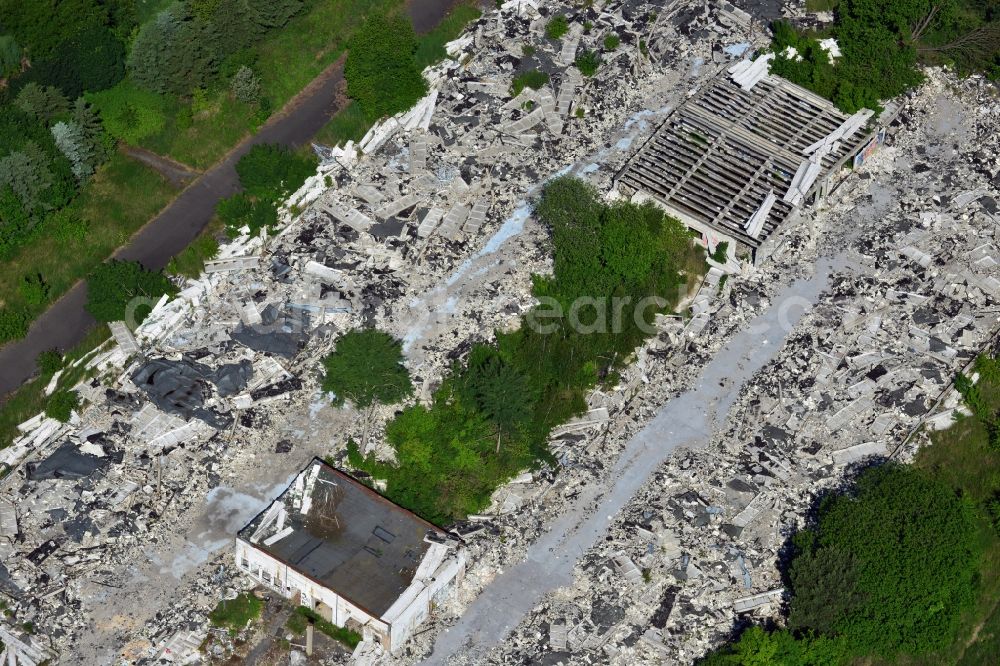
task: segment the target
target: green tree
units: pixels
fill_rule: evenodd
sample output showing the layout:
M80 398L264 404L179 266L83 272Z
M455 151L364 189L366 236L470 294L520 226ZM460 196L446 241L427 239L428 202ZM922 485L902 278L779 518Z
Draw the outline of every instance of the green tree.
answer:
M51 131L56 145L59 149L71 163L73 173L79 181L85 181L93 174L98 164L98 157L92 144L88 141L81 127L73 121L67 122L59 121L52 126Z
M469 403L474 405L497 429L497 453L504 435L509 437L526 427L532 416L537 397L524 374L504 360L493 347L476 346L470 354L470 358L460 380L461 389L467 397Z
M313 157L299 155L288 149L281 146L265 144L254 145L237 163L236 168L242 186L247 193L259 199L276 202L298 189L307 179L315 173L316 161Z
M30 82L22 88L15 99L15 105L25 113L47 124L52 118L67 112L69 104L65 97L57 88L50 86L42 86L34 82Z
M125 46L119 37L107 26L93 23L86 26L63 42L54 54L46 58L33 60L31 67L22 78L58 88L69 98L75 98L87 91L99 91L112 87L125 77Z
M348 45L348 55L345 67L345 78L347 82L347 94L359 104L367 118L373 120L407 110L427 93L428 86L413 58L418 44L411 25L405 14L384 15L371 13L351 38Z
M50 349L42 352L38 355L37 362L40 372L45 376L51 376L63 367L63 356L55 349Z
M0 342L23 338L28 332L31 318L28 312L22 308L13 308L9 307L0 307Z
M401 343L387 333L374 329L363 329L346 332L337 342L334 352L323 359L325 373L322 384L324 391L334 393L336 404L342 404L348 399L359 408L366 408L376 403L389 404L398 402L412 394L412 387L408 370L403 363Z
M9 35L0 35L0 78L6 78L20 73L21 67L22 49L13 36Z
M67 390L56 390L49 398L46 404L45 411L46 416L57 420L64 423L68 422L72 416L72 412L79 407L80 403L79 395L75 391Z
M87 301L84 307L94 318L101 322L124 320L131 313L139 324L148 312L151 303L163 295L176 293L176 288L162 273L146 270L139 262L112 260L99 266L87 277ZM141 299L142 303L136 304L133 299Z
M251 236L258 234L262 229L266 229L270 232L275 229L278 221L277 210L274 203L266 200L257 200L243 193L239 193L219 202L216 211L220 219L224 223L229 237L237 237L244 226L249 227Z
M175 3L162 11L151 21L141 27L134 41L127 60L127 70L130 76L140 87L153 92L183 94L208 82L216 70L222 55L217 49L209 27L195 20L185 3Z
M55 182L55 177L52 171L47 157L37 144L29 143L20 150L14 151L0 159L0 188L7 186L15 193L21 202L24 210L28 215L33 216L45 203L45 192L51 188Z

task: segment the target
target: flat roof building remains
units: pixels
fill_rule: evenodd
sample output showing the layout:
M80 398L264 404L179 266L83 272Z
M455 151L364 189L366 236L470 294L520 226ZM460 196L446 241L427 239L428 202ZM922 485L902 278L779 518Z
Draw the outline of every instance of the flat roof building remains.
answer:
M677 108L627 163L616 179L624 193L650 197L687 225L706 233L712 232L754 252L789 215L827 185L828 178L869 141L871 134L865 129L873 113L865 108L849 117L830 102L782 78L767 73L771 53L752 61L744 60L729 68Z

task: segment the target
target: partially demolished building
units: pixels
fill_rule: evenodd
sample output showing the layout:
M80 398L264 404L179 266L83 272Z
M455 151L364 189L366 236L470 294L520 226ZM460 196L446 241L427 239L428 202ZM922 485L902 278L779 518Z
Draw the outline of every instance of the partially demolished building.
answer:
M829 101L778 76L767 74L771 53L752 60L742 60L721 73L677 109L646 142L617 177L619 188L637 200L652 199L691 228L703 234L710 249L726 241L730 256L753 255L757 261L767 253L758 251L775 229L798 208L822 196L841 167L873 137L865 128L873 114L866 108L848 117Z
M440 604L460 580L465 568L465 555L453 537L319 459L314 459L285 491L239 533L236 542L236 559L241 569L295 603L312 609L327 621L356 631L388 651L398 651L418 625L428 617L432 604Z

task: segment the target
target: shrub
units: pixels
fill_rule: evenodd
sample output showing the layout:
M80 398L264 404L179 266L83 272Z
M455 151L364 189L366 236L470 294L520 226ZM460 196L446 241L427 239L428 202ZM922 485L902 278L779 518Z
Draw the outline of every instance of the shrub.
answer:
M27 310L23 308L14 308L7 306L0 309L0 343L22 338L26 335L29 329L31 318Z
M9 35L0 35L0 78L6 78L21 72L21 67L22 49L13 37Z
M559 39L565 35L569 29L568 19L564 15L559 15L550 20L546 26L545 33L548 38L554 40Z
M52 375L63 367L63 356L55 349L50 349L40 353L37 358L37 363L40 370L43 375Z
M511 94L514 98L518 95L527 87L537 90L549 82L549 76L547 73L537 70L532 70L517 75L513 80L511 88Z
M98 109L105 128L110 135L131 144L139 144L142 140L163 130L166 123L165 100L158 94L137 88L127 82L123 82L113 88L97 93L87 93L86 98Z
M45 415L64 423L68 422L72 418L72 413L80 404L79 396L75 391L65 390L56 390L49 398L46 404Z
M604 38L603 43L605 50L612 51L616 49L620 44L620 38L615 34L609 34Z
M712 260L721 264L726 263L729 244L725 241L720 241L711 256Z
M226 228L227 234L231 237L237 237L244 226L249 227L250 235L257 235L262 229L266 229L270 232L275 229L278 221L277 208L273 202L265 200L257 200L245 194L240 193L226 199L221 200L217 206L216 212Z
M87 301L84 308L98 321L105 322L125 320L128 315L134 318L134 323L138 324L144 319L155 300L159 299L162 295L176 293L176 288L162 273L146 270L139 262L112 260L99 266L87 277Z
M417 66L414 56L418 45L411 25L404 13L388 16L376 13L368 16L349 41L347 59L344 72L347 83L347 94L359 103L366 116L373 120L409 109L427 93L428 85Z
M323 390L335 394L335 404L343 404L346 398L359 408L367 408L375 403L390 404L398 402L412 394L409 372L403 364L401 343L387 333L373 329L347 331L337 342L335 351L323 359L324 371Z
M584 50L577 57L575 63L578 70L585 76L589 77L594 75L599 67L601 61L600 56L596 51Z
M68 245L81 242L85 239L89 229L89 223L70 208L65 208L51 214L44 223L48 235L53 238L61 245Z
M40 273L35 273L24 277L19 287L19 292L26 303L36 309L48 300L49 292L49 285L45 283Z
M263 609L263 602L250 592L239 593L234 599L222 600L217 605L209 614L209 620L213 626L226 628L231 636L235 636L253 620L259 617Z
M254 146L238 161L236 168L241 184L246 192L252 196L264 200L276 202L299 188L315 172L316 164L315 158L299 155L286 148L275 145L259 144Z
M352 630L332 624L324 619L313 610L304 606L298 606L288 620L287 627L296 634L300 635L305 633L307 623L311 620L317 630L331 638L340 642L353 649L361 642L362 636Z

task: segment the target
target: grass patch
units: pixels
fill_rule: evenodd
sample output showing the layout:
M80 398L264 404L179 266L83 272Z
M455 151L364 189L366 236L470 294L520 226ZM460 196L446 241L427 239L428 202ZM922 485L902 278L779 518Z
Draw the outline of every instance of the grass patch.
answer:
M331 638L342 643L353 650L361 641L361 635L349 629L332 624L321 617L314 611L304 606L298 606L287 622L287 628L298 636L305 633L309 620L312 619L316 629Z
M205 261L213 259L218 253L220 246L219 238L223 235L223 224L216 215L191 244L169 262L166 272L173 275L195 279L199 277L204 268Z
M12 393L0 407L0 449L8 447L20 434L16 426L44 411L49 400L43 393L51 378L51 373L42 375L26 383ZM73 362L82 358L107 341L110 336L107 326L102 324L91 330L79 344L67 352L64 356L63 367L69 366ZM58 382L58 388L67 390L86 377L86 373L82 365L65 369Z
M64 238L43 226L35 238L0 265L0 291L7 306L28 307L19 288L26 275L40 274L48 288L48 302L28 309L35 317L50 303L57 299L118 248L173 198L177 190L154 170L120 153L115 153L84 187L75 201L68 208L68 212L88 222L86 231L79 240Z
M839 0L806 0L805 5L807 11L812 12L820 12L831 11L836 8L839 3Z
M357 142L366 134L373 124L365 115L360 105L351 101L330 120L316 135L315 140L319 143L332 146L340 145L349 140Z
M469 23L479 18L483 14L471 0L457 5L448 13L437 27L425 35L418 37L418 46L414 57L418 67L422 70L426 66L432 65L446 58L445 44L459 37Z
M228 629L231 636L235 636L253 620L259 617L263 608L263 602L251 593L247 592L239 594L235 599L222 600L209 615L209 620L212 625Z

